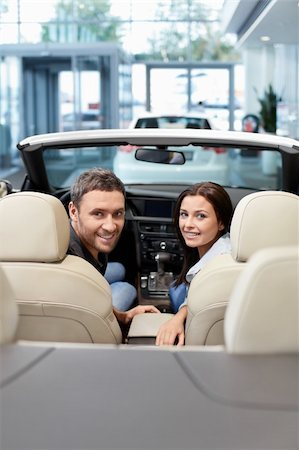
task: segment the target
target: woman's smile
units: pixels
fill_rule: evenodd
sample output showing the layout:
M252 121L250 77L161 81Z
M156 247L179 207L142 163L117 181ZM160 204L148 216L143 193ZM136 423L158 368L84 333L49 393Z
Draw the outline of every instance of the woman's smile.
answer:
M187 245L194 248L197 248L200 256L204 254L219 237L220 226L213 206L207 199L200 195L191 195L184 198L181 204L179 224L182 235Z

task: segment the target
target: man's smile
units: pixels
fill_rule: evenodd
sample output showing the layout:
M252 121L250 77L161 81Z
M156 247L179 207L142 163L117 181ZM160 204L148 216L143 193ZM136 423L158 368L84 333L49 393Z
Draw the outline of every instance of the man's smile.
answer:
M108 241L113 240L116 236L116 234L114 233L110 235L104 235L96 234L97 237L106 241Z

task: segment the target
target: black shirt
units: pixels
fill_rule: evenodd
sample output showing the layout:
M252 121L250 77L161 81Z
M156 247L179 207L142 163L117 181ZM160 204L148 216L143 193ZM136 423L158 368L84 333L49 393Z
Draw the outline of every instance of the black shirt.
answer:
M87 261L91 264L103 275L105 273L107 265L107 255L103 253L98 253L98 259L95 259L83 244L79 238L71 225L70 226L70 241L69 246L67 252L68 254L81 257Z

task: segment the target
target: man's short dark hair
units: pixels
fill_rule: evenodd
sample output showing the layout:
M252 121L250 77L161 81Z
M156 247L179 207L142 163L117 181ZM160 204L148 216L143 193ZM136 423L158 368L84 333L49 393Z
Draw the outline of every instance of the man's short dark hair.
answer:
M97 190L110 192L113 191L118 191L122 193L124 197L126 196L125 187L123 183L111 170L100 168L92 168L80 174L76 180L71 188L70 195L71 193L71 201L78 207L83 196L85 194L91 191Z

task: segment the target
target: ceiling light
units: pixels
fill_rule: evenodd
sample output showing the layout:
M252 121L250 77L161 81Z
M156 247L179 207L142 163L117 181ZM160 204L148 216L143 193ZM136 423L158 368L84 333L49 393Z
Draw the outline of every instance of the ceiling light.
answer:
M264 35L265 36L261 36L260 39L262 42L267 42L271 40L272 39L268 36Z

